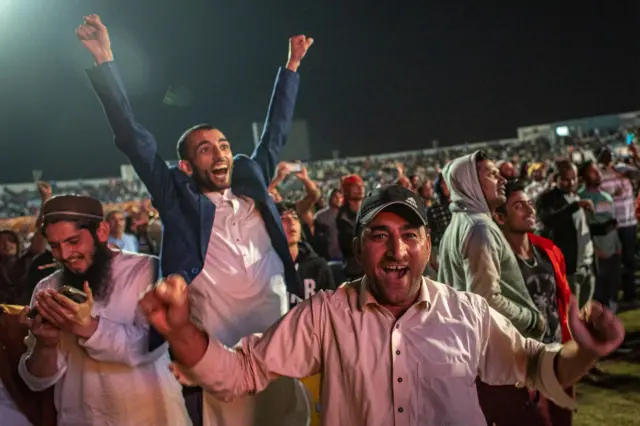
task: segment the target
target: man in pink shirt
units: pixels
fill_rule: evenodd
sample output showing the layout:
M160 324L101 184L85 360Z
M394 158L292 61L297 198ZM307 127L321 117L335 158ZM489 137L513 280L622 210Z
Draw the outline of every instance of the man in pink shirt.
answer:
M364 199L356 220L354 252L365 270L365 277L345 285L334 292L320 292L293 309L263 335L244 338L241 348L229 349L191 323L187 285L180 277L169 277L147 293L139 302L149 321L168 341L177 360L186 367L192 379L220 399L229 400L248 393L260 392L273 380L281 376L301 378L319 373L323 375L321 398L323 425L415 425L448 424L476 426L485 423L474 384L476 377L492 385L518 384L537 389L561 407L574 408L576 403L563 390L586 374L598 358L613 351L624 339L624 327L612 313L594 301L582 317L574 299L569 306L569 322L574 339L563 345L550 346L524 337L501 315L489 307L485 299L475 294L454 291L451 287L422 277L431 250L424 203L413 191L393 185L372 192Z

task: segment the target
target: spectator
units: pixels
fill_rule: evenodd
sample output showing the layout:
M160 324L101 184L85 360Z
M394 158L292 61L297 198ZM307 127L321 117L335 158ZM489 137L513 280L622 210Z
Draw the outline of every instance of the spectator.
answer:
M132 234L125 233L126 227L126 222L124 212L120 210L112 210L107 213L106 220L109 224L110 232L108 243L119 247L121 250L133 253L138 253L139 249L138 239Z
M277 377L306 377L319 373L323 376L322 425L399 425L407 423L473 425L485 424L473 384L476 376L495 385L522 384L538 390L562 407L575 408L575 402L562 389L576 383L598 357L606 355L624 339L624 326L610 311L594 305L597 314L581 319L575 303L571 304L569 312L571 331L575 339L560 348L523 338L509 321L488 306L486 300L476 295L454 291L450 287L421 277L430 255L424 207L412 192L396 185L371 192L364 202L356 226L356 252L366 271L365 277L329 293L321 292L296 307L261 336L246 337L237 350L231 350L192 323L188 301L190 289L180 276L169 278L147 293L141 300L141 307L161 333L166 335L176 359L188 368L194 379L210 392L225 398L259 392Z
M338 213L336 224L338 232L338 239L341 251L345 262L344 269L345 274L348 279L355 279L361 277L364 271L362 269L353 252L352 246L354 236L357 213L364 198L365 193L364 182L360 176L353 174L342 178L342 191L344 195L344 202Z
M585 212L589 213L593 212L593 203L589 200L583 200L576 194L577 186L577 171L574 164L567 159L556 162L556 186L540 195L536 203L536 208L540 224L540 234L554 242L561 250L564 255L569 284L581 307L589 301L593 295L595 284L593 265L594 257L594 249Z
M282 222L289 246L291 257L295 264L296 270L305 289L305 299L322 290L335 290L336 286L333 278L331 269L325 260L316 254L310 244L302 241L301 226L300 220L297 213L295 204L291 204L279 203L277 206Z
M451 194L451 202L452 220L441 238L438 280L449 284L458 290L476 293L485 298L490 306L510 320L519 332L525 336L540 339L546 328L544 318L537 308L526 287L515 256L499 227L493 220L492 213L505 203L505 180L500 174L495 164L481 150L472 154L456 159L444 167L443 174Z
M623 266L622 279L623 303L631 307L639 305L637 298L635 279L635 259L637 239L637 223L635 215L635 202L631 180L620 171L614 164L613 155L610 149L604 147L598 154L598 160L602 169L602 176L601 189L613 196L615 208L615 215L617 222L617 230L622 246L622 262Z
M506 184L506 203L496 209L495 218L516 256L527 290L546 323L546 329L541 341L547 344L556 344L568 342L571 338L567 318L567 314L571 293L567 280L562 252L549 240L534 234L536 226L536 214L533 201L526 195L524 181L512 180ZM525 424L545 424L543 419L549 418L554 426L571 426L572 412L556 405L555 403L525 388L509 387L490 387L480 383L479 388L480 400L489 424L521 426L526 413ZM504 401L510 401L505 407Z
M320 255L327 260L335 261L339 261L343 258L338 239L337 218L338 213L344 201L343 193L340 189L334 188L329 193L329 206L324 209L317 212L315 216L315 240Z
M150 353L147 346L149 327L137 308L138 294L157 280L157 258L110 250L107 244L109 226L105 221L101 204L97 200L80 196L58 196L47 201L43 208L43 233L52 248L52 252L63 268L40 282L34 291L30 309L38 309L35 319L28 318L29 308L22 313L21 321L29 327L30 333L26 341L27 349L20 361L18 372L32 391L41 391L55 386L55 404L58 411L58 424L107 424L153 426L165 423L169 417L175 425L189 425L190 421L178 386L168 369L169 355L166 343ZM89 296L85 303L76 303L57 291L64 285L83 290Z
M615 209L613 197L600 188L602 178L600 170L593 161L588 161L580 167L580 177L585 185L577 192L581 199L591 201L595 211L588 213L587 218L597 258L597 270L594 295L595 300L610 308L615 312L617 308L617 295L621 279L621 253L622 249L617 230L617 221L615 217Z
M278 214L267 187L274 175L280 153L290 130L300 77L297 71L313 40L302 35L292 37L289 41L289 56L287 65L279 70L261 139L252 156L233 156L230 142L220 130L209 124L196 125L185 131L176 145L179 158L178 168L171 168L158 155L157 143L152 134L136 121L114 62L108 31L97 15L90 15L78 31L79 38L95 59L96 66L89 71L90 80L104 108L115 136L116 144L127 156L149 191L163 220L163 240L160 260L163 274L181 274L190 284L194 314L202 329L233 347L245 335L263 332L289 309L291 302L301 301L304 293L293 263ZM268 399L269 391L255 397L248 396L230 403L196 390L188 396L191 414L196 423L211 422L215 419L240 425L251 423L254 409L261 400ZM280 404L269 404L269 411L263 418L278 422L290 407L287 398L279 398ZM160 336L151 333L150 344L152 348L161 343ZM292 390L296 384L290 380L283 380Z

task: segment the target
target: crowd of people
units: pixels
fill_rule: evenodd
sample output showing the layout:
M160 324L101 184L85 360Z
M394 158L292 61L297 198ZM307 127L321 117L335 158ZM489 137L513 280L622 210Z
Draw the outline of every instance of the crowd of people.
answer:
M499 145L476 151L463 147L426 153L313 163L278 162L290 127L300 80L299 66L314 41L302 35L290 38L288 63L278 71L260 144L251 156L232 155L232 145L219 128L205 123L187 129L177 143L178 166L171 168L158 155L155 137L136 120L114 60L107 27L93 14L78 27L77 36L96 62L87 74L112 129L117 147L128 157L142 184L112 185L109 191L70 193L40 182L35 210L20 210L28 196L4 193L3 206L9 212L36 213L32 234L0 230L0 302L3 306L0 360L0 419L12 425L306 425L314 418L323 425L416 425L420 424L491 425L569 425L576 405L573 384L598 369L597 362L623 345L624 329L615 312L638 307L635 278L637 162L640 158L632 142L628 158L617 158L611 147L633 129L587 135L569 142ZM142 195L146 190L154 203L142 201L127 210L104 207L104 203L129 201Z

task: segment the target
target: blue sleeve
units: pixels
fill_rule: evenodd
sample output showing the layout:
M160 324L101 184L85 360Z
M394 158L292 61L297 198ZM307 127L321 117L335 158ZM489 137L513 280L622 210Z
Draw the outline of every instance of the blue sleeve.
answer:
M300 77L297 73L281 67L277 75L260 141L251 157L259 166L267 183L270 183L275 173L275 169L279 161L280 153L290 132L299 84Z
M157 143L152 134L140 124L136 122L131 106L116 66L114 62L107 62L86 71L95 92L101 103L113 132L116 146L127 156L136 172L149 191L155 205L161 212L169 204L176 194L176 189L169 168L165 162L158 154Z

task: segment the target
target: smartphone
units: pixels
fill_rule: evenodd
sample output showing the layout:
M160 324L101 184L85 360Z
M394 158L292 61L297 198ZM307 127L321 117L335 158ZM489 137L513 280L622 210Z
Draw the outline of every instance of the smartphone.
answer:
M69 286L63 286L57 291L61 294L78 304L85 303L88 299L88 295L84 292L73 287ZM27 315L29 318L34 319L38 314L37 308L32 308Z
M64 286L60 288L59 293L63 295L76 303L80 304L85 303L88 299L88 295L84 292L73 287L69 286Z
M289 163L288 169L289 167L290 172L298 173L302 171L302 164L300 163Z

